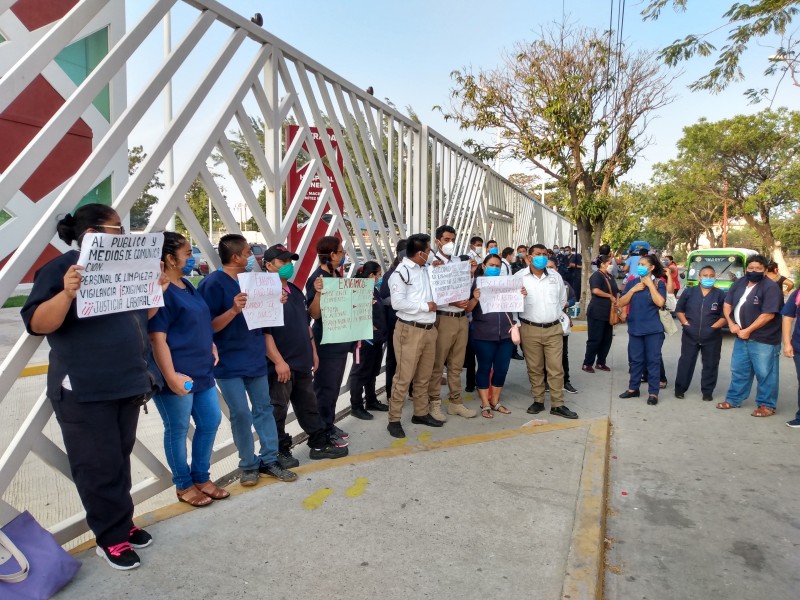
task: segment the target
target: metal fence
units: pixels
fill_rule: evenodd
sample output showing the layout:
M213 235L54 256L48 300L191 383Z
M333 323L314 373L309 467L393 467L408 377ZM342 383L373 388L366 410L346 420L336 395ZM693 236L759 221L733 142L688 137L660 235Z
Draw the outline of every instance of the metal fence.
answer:
M472 234L496 239L501 246L541 241L551 245L572 243L572 224L514 186L496 172L424 124L416 122L214 0L155 0L136 22L109 38L108 53L80 84L72 84L65 101L0 177L0 210L7 208L12 218L0 227L0 239L9 258L0 271L0 302L7 299L48 244L64 249L54 237L57 216L74 209L88 191L118 168L121 153L127 154L129 138L144 137L147 156L135 173L113 190L113 207L125 216L159 168L169 168L171 181L152 216L148 230L162 231L176 212L213 267L220 266L203 221L207 215L194 213L185 199L188 189L198 180L206 190L214 210L228 232L240 232L240 224L229 205L228 196L240 196L269 244L286 241L299 218L307 223L294 250L302 256L309 252L315 230L321 226L327 234L340 234L349 256L375 256L386 268L397 240L416 232L429 232L445 222L457 228L458 251L464 251ZM76 121L92 111L92 103L107 85L115 98L128 97L124 106L116 105L109 125L93 136L91 153L68 180L39 202L12 210L23 186ZM37 35L29 51L5 58L0 44L0 58L9 66L0 81L0 111L4 110L28 87L33 75L52 69L55 55L88 29L99 12L122 4L122 0L80 0L67 15ZM0 495L4 494L27 460L34 456L68 478L69 470L63 449L46 434L53 410L42 393L29 408L13 439L0 449ZM133 455L150 473L134 482L133 497L138 504L172 486L167 466L140 440ZM23 334L0 366L0 421L8 404L4 400L41 341ZM189 23L176 34L176 43L157 61L143 51L161 36L162 23L170 15L172 23ZM62 543L77 537L88 529L80 512L48 525ZM294 194L288 198L286 182L298 162L307 166ZM172 83L176 110L162 119L163 95ZM23 508L0 500L0 521ZM230 440L215 451L216 462L236 451ZM13 1L0 0L0 23L9 18ZM299 134L286 145L285 124L299 125ZM240 149L249 149L255 169L243 167ZM310 206L305 196L316 185L318 200ZM337 149L327 135L314 135L332 129ZM259 198L259 189L265 188L265 204Z

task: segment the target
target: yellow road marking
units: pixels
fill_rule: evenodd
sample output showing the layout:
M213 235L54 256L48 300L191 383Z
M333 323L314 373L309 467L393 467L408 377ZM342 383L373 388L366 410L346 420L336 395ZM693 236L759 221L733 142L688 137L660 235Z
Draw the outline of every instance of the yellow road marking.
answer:
M33 364L25 367L20 374L20 377L28 377L42 375L47 373L49 366L47 362L42 364Z
M321 488L303 500L303 507L307 510L315 510L322 506L327 497L332 494L333 490L330 488Z
M418 436L417 441L422 442L426 442L431 439L432 435L430 431L424 431Z
M409 439L409 438L405 437L393 440L390 444L391 448L398 449L403 447L408 443Z
M347 489L344 495L352 498L360 496L364 493L368 484L368 478L358 477L355 481L354 485Z

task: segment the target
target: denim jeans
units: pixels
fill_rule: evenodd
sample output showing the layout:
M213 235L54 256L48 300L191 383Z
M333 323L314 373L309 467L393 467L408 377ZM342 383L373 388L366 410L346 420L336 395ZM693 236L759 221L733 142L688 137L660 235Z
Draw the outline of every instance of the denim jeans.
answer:
M780 344L775 345L737 338L734 342L731 364L732 377L730 386L726 396L726 401L732 405L738 407L750 396L754 375L758 382L756 397L756 405L775 409L777 404L777 397L779 389L779 366Z
M181 396L170 393L162 393L155 395L153 399L164 423L164 442L167 461L173 475L173 482L179 490L187 489L194 483L203 483L210 480L210 459L217 430L221 420L221 414L216 386L206 390ZM191 455L192 459L191 468L187 463L187 438L190 415L194 422L195 432L192 441Z
M278 444L278 436L269 393L268 376L264 375L260 377L248 377L224 379L217 379L217 384L229 409L233 439L239 454L239 469L244 470L257 470L260 464L269 464L277 460ZM252 430L254 426L260 445L260 454L255 456L255 445Z

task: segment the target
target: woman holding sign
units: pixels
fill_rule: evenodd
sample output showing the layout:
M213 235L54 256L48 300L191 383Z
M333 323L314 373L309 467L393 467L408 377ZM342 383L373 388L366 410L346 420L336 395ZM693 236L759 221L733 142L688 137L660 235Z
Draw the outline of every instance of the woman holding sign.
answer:
M32 291L20 313L29 334L46 337L51 349L47 383L47 393L61 430L72 476L86 513L86 519L97 540L97 553L115 569L126 570L138 567L141 561L134 550L152 544L151 535L133 525L134 505L131 496L131 455L135 441L140 406L151 395L156 381L148 369L149 345L145 336L148 314L145 309L79 318L76 307L76 298L81 288L83 267L77 265L80 252L72 250L50 261L36 273ZM80 247L86 233L125 234L119 215L107 205L87 204L59 221L57 227L58 237L68 245L76 241Z
M229 492L210 481L210 462L214 439L221 420L221 413L213 372L218 359L213 337L211 313L204 299L185 277L192 272L192 252L190 244L181 234L165 231L162 258L169 284L164 294L164 306L149 323L149 334L156 362L168 386L153 398L164 423L164 441L167 461L171 469L179 500L196 507L205 506L229 496ZM187 439L190 417L194 421L195 431L192 441L191 468L187 462Z
M472 313L472 344L477 359L476 386L481 402L481 415L485 418L493 418L493 410L502 414L510 414L509 410L500 403L501 393L515 346L511 338L511 328L517 326L512 313L504 312L483 313L480 303L481 290L474 286L466 311ZM484 260L479 274L488 277L500 276L502 265L500 257L494 254L488 254ZM527 291L523 286L520 293L523 297L527 295ZM491 403L489 389L491 385Z
M332 442L339 447L346 447L349 434L335 425L336 406L343 380L349 352L353 346L352 342L328 343L323 345L323 328L324 324L320 304L321 297L323 293L323 278L332 277L342 277L340 270L345 260L345 253L341 241L333 236L324 236L317 242L316 247L320 265L309 277L305 285L306 301L309 315L314 321L312 327L319 360L319 368L315 371L313 385L317 399L319 411Z

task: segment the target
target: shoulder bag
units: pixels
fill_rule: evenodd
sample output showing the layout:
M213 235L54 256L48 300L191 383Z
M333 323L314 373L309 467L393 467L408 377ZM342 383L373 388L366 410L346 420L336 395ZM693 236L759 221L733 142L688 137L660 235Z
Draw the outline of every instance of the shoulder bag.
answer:
M624 310L616 306L612 299L609 317L609 322L612 327L620 323L625 321L625 314ZM605 278L608 288L609 293L613 298L613 291L609 277L608 278L604 273L603 276Z

